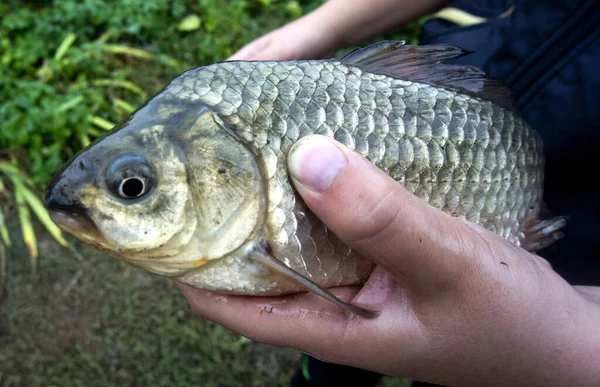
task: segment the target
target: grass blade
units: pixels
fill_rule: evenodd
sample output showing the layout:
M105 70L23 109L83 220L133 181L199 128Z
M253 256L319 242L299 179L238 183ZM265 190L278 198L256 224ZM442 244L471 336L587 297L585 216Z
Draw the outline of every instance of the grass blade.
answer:
M11 242L10 237L7 226L6 225L4 216L1 206L0 209L0 237L4 244L9 247L11 246ZM2 179L0 179L0 195L2 195L8 197L7 191L4 185L4 183Z
M99 37L96 41L99 43L104 43L110 39L114 37L118 36L118 30L114 29L109 29Z
M80 142L83 148L87 147L91 142L91 141L88 135L84 133L83 133L81 134L80 135Z
M60 244L65 247L68 245L67 241L62 237L62 232L52 221L47 210L46 210L41 201L32 191L23 186L19 186L23 198L31 208L36 215L40 221L56 241Z
M9 175L17 175L21 174L21 172L17 167L10 163L5 161L0 161L0 171L1 171Z
M21 225L21 229L24 241L27 247L30 258L33 274L37 273L37 264L38 254L36 238L31 219L30 211L26 203L21 188L15 185L15 199L17 204L18 214Z
M93 124L103 129L108 130L112 129L115 125L115 124L107 120L97 116L88 116L88 121Z
M5 245L9 247L11 246L11 242L10 237L7 226L6 225L3 213L1 207L0 210L0 235L1 239L4 244Z
M57 50L55 54L54 59L58 61L62 58L70 46L73 44L77 37L75 33L69 33L63 40Z
M81 95L79 95L62 104L57 108L57 112L62 113L78 105L84 101L84 97Z
M0 172L2 172L9 176L11 179L16 178L21 181L30 186L34 186L33 182L30 178L26 176L14 165L10 163L4 161L0 161Z
M95 137L98 137L103 133L98 130L93 128L89 128L87 131L89 135L91 135Z
M117 107L121 109L127 113L130 113L134 111L135 109L135 107L125 101L121 99L115 99L114 103Z
M127 46L123 45L119 45L113 44L115 45L104 45L104 50L110 53L117 54L123 54L138 58L140 59L149 60L153 59L153 55L150 53L141 49L134 48Z
M109 87L113 86L120 87L133 92L139 95L146 100L147 94L139 87L131 82L123 80L111 79L98 79L91 82L95 86L109 86Z
M5 246L0 241L0 299L3 293L4 287L4 286L6 278L6 261L5 250Z

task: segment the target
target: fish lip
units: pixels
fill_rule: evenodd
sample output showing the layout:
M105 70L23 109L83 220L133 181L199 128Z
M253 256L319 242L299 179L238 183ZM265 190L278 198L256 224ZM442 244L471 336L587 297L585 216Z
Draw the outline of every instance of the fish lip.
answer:
M88 211L83 204L80 197L81 183L67 176L62 176L57 174L47 187L45 194L44 206L51 215L51 219L58 225L63 225L67 227L75 226L76 223L91 229L97 229L95 224L88 215Z
M76 236L83 236L95 238L100 238L101 234L95 223L84 213L64 210L62 209L51 209L49 213L51 220L60 228Z

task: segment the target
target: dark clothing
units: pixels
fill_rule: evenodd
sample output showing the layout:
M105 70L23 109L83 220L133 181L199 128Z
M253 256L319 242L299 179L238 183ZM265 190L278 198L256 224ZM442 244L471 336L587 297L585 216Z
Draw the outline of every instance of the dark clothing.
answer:
M448 62L472 65L480 68L491 76L508 84L512 88L514 105L524 119L541 134L545 144L546 164L544 202L553 215L569 215L564 238L539 254L550 261L555 271L573 285L600 285L600 190L597 183L600 151L600 0L456 0L447 5L487 19L485 23L462 28L442 19L432 19L425 24L420 44L447 44L461 47L474 53ZM318 376L309 383L294 384L306 386L329 386L338 384L334 380L344 380L343 374L351 375L353 383L340 385L375 386L378 380L371 372L326 364L311 358L308 364ZM514 10L508 17L500 16L513 6ZM415 383L414 386L434 386L426 383Z
M457 0L450 5L470 13L492 19L486 23L462 28L440 19L431 20L425 25L420 44L432 44L441 43L459 46L475 53L447 62L466 64L477 66L493 77L506 83L512 88L514 105L524 119L541 134L545 145L546 168L544 201L553 215L569 215L563 239L539 254L550 261L555 271L573 285L600 285L600 192L596 180L600 148L600 43L600 0L530 0L524 1L480 0ZM503 18L496 17L514 5L515 9L509 17Z

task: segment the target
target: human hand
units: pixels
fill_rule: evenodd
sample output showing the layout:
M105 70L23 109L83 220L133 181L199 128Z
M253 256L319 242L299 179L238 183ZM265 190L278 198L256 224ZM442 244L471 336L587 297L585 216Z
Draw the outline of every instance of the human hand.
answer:
M435 383L457 385L544 385L600 385L600 298L594 297L594 289L579 292L556 274L545 260L516 247L499 236L469 222L452 217L420 200L362 157L332 140L317 136L301 138L290 153L289 165L297 189L313 212L339 237L378 265L364 286L332 289L332 293L344 300L381 311L377 318L369 319L347 314L338 307L310 293L280 297L251 297L229 296L178 285L196 313L257 341L273 345L296 348L322 360Z
M226 60L286 60L325 59L333 57L338 50L350 47L373 38L378 35L383 34L433 12L446 4L448 0L328 0L312 12L263 36L251 41Z
M338 44L334 29L328 28L330 23L319 23L319 13L313 13L296 20L254 40L247 44L227 59L228 61L239 60L291 60L314 59L323 59L332 57L338 48Z

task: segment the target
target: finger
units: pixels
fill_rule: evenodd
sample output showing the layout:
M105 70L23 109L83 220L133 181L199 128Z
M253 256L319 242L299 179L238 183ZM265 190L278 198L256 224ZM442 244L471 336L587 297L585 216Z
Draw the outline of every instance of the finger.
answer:
M435 208L408 191L401 185L357 153L351 151L335 140L322 136L309 136L299 140L290 151L288 162L294 184L310 208L337 236L371 260L381 265L393 273L398 273L407 280L444 282L448 280L460 278L473 269L475 263L472 257L488 253L490 240L500 241L495 235L466 222L455 218Z
M346 313L336 306L325 300L310 293L303 293L277 297L261 297L226 295L194 288L176 281L176 284L189 302L193 311L201 317L215 322L258 342L278 346L291 347L310 353L324 355L323 350L337 345L344 336L344 330L349 320L362 318ZM338 297L345 300L351 300L359 290L357 287L345 287L331 290Z
M227 61L246 60L263 60L268 59L271 54L269 49L272 39L269 34L249 43L244 46L231 56L225 60Z
M361 286L338 287L330 290L338 297L346 301L372 305L382 312L376 319L367 319L345 312L335 305L311 293L303 293L277 297L265 297L226 295L195 288L175 281L196 314L241 334L255 341L273 345L295 348L320 358L335 362L348 363L352 361L366 363L364 357L369 358L369 351L379 351L389 340L406 338L408 346L410 340L422 340L418 333L419 323L410 310L410 306L402 289L385 270L377 267L365 285ZM357 356L356 348L362 348L361 356Z

